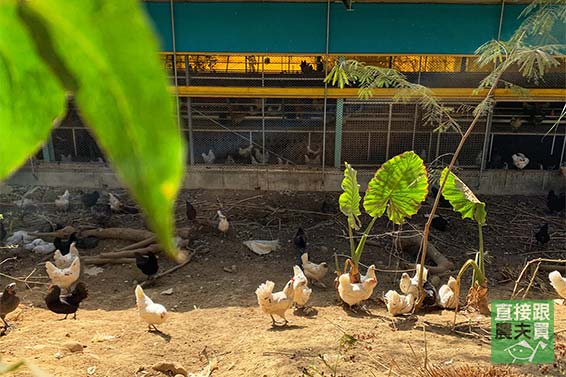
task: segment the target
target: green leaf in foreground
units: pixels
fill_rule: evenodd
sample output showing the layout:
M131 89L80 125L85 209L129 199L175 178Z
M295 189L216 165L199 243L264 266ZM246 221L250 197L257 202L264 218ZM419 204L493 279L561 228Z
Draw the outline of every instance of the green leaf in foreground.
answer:
M49 54L54 62L61 62L52 71L64 82L68 82L68 72L76 78L78 88L74 95L81 114L120 177L143 208L148 222L157 235L164 249L171 255L177 255L173 240L173 205L184 173L185 155L184 141L174 119L174 109L172 99L167 90L168 83L159 61L157 43L137 0L84 0L78 1L56 0L49 1L31 0L19 2L23 21L40 20L44 21L44 28L51 36L55 50ZM46 40L44 36L33 34L37 45ZM37 27L29 25L30 34L36 32Z
M359 217L361 213L360 206L361 197L359 193L359 185L357 181L357 172L353 169L351 165L346 162L345 164L344 177L341 185L343 192L339 198L339 203L341 212L348 217L348 224L351 229L359 230L360 226L360 222Z
M481 202L469 188L455 175L450 171L442 193L442 194L446 200L448 200L454 209L456 211L460 213L463 219L472 219L481 225L485 224L486 216L485 203ZM446 167L441 174L440 182L443 182L448 171Z
M28 35L25 27L20 22L16 14L16 7L15 2L0 1L0 60L0 180L5 178L23 164L28 157L37 151L49 135L52 125L65 112L65 93L56 79L51 74L48 68L35 52L33 44Z
M423 200L425 199L428 192L428 180L425 167L421 158L412 151L408 151L396 156L384 163L369 182L363 204L366 211L371 217L381 217L386 210L388 216L391 221L397 224L401 224L405 217L409 217L417 213Z

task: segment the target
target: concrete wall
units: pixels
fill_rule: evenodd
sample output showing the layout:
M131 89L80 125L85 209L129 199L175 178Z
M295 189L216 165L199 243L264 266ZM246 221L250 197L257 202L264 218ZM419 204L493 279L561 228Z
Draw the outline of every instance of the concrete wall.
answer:
M184 189L219 189L291 191L340 191L340 185L343 175L342 171L328 168L323 175L320 169L278 169L274 168L256 169L241 167L210 167L200 166L189 168L183 185ZM523 170L491 170L482 172L480 179L479 171L463 171L458 174L476 193L490 195L534 195L545 194L551 189L558 191L566 191L566 178L555 171ZM12 176L6 183L16 185L37 185L67 188L72 187L95 188L121 188L120 182L109 167L97 164L44 164L35 168L34 175L29 167L23 168ZM363 191L375 172L367 171L358 171L358 178Z

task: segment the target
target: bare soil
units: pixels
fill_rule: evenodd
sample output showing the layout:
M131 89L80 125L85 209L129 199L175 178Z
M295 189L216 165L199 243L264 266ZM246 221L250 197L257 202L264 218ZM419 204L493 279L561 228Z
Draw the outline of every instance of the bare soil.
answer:
M459 313L455 332L450 329L454 312L438 310L408 317L390 318L380 297L388 290L398 288L399 272L379 272L378 285L368 305L369 313L353 313L338 304L331 273L326 278L327 289L314 287L310 304L313 310L309 317L289 312L290 326L272 329L270 318L259 310L254 292L258 285L269 278L280 289L292 274L295 255L291 239L299 225L306 229L311 260L328 262L334 267L333 253L348 254L345 223L336 205L332 214L321 214L322 200L335 203L338 194L277 192L193 191L182 193L181 198L190 198L201 219L213 220L220 203L232 224L227 236L214 231L200 233L189 247L200 251L188 265L158 281L145 292L171 311L169 321L159 327L163 334L149 333L145 324L140 321L135 307L134 286L144 278L135 265L106 265L98 276L81 276L89 289L89 298L82 304L77 320L57 321L60 317L45 308L46 285L17 286L23 304L7 318L15 327L0 338L0 357L4 363L26 359L54 376L164 376L150 367L159 361L177 362L193 374L203 369L213 357L219 362L213 376L418 376L425 362L452 371L468 364L486 369L490 366L489 319L474 313ZM566 258L566 224L563 218L547 215L544 197L487 197L488 224L484 232L491 299L508 299L524 262L539 257ZM37 206L23 212L11 204L30 188L16 188L13 192L0 197L0 211L13 229L39 229L48 220L64 224L87 225L92 222L89 212L81 208L76 189L74 205L68 213L55 213L53 199L62 193L41 187L29 196ZM477 245L477 226L449 210L440 211L450 222L447 232L432 231L432 241L437 248L458 266L473 254ZM416 256L395 249L391 232L393 227L381 219L373 229L375 245L368 246L361 260L364 265L375 263L380 269L400 270ZM0 265L1 274L24 278L36 269L32 277L47 280L42 264L46 257L22 250L0 249L0 261L12 256L18 257ZM563 375L566 371L566 362L563 358L553 366L532 365L512 368L513 372L529 375ZM281 249L265 256L256 256L241 243L251 239L280 239ZM546 273L540 272L527 297L558 298L546 279ZM110 225L143 228L144 222L139 215L114 215ZM95 249L81 251L81 255L95 255L125 246L128 242L105 240ZM551 241L543 247L537 246L532 234L545 222L550 222ZM555 305L555 331L566 330L566 306ZM429 204L403 228L422 227ZM556 351L564 356L566 339L563 332L556 336ZM177 225L186 226L183 203L178 205ZM71 341L83 346L82 352L71 352L64 347ZM175 263L160 257L161 272ZM28 376L30 372L22 368L13 375ZM0 286L6 285L11 280L0 275ZM173 295L161 295L168 288L173 288ZM234 265L237 271L231 273L223 270ZM438 279L442 284L448 275Z

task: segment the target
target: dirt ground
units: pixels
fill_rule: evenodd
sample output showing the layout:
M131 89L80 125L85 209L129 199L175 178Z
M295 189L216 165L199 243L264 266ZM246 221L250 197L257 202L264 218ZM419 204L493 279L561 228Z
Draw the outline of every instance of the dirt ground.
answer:
M337 194L277 192L192 191L181 193L181 199L189 198L199 213L199 218L213 220L220 202L232 226L227 237L211 230L197 235L189 247L200 251L187 266L157 281L146 293L171 311L171 317L160 328L163 334L150 333L138 317L134 295L135 282L145 279L135 265L106 265L98 276L81 276L89 290L89 298L81 305L77 320L57 321L61 317L45 309L46 285L17 286L23 304L7 318L15 327L0 338L0 357L4 363L26 359L54 376L164 376L150 367L157 362L168 361L179 363L192 373L200 372L214 357L219 363L212 376L419 376L424 362L452 372L466 365L487 369L490 364L489 319L472 313L459 313L457 331L451 331L452 311L435 311L408 317L390 318L380 298L388 289L398 289L399 272L378 272L379 283L368 305L371 314L356 314L345 310L338 304L331 274L326 277L326 289L314 287L310 303L316 313L311 316L289 315L291 326L271 329L271 319L258 308L255 290L259 284L270 278L279 289L290 278L295 258L291 239L299 225L306 229L311 260L328 262L334 267L333 253L348 254L344 217L334 204L334 214L320 214L322 202L336 203ZM484 231L491 299L510 298L514 282L526 260L542 257L566 258L566 221L546 214L545 197L536 197L481 197L487 202L488 224ZM56 213L52 202L61 192L41 187L29 196L36 206L23 212L11 204L29 188L19 188L0 197L0 211L13 229L39 230L47 220L64 224L87 225L92 221L88 211L81 209L77 189L71 192L75 198L69 213ZM461 220L452 210L441 210L450 222L447 232L432 231L431 242L458 266L473 254L477 245L477 229L474 222ZM368 246L361 262L366 265L374 263L381 269L395 270L407 267L403 261L414 261L415 256L395 250L387 221L380 219L373 230L375 245ZM22 250L0 249L0 261L12 256L18 257L0 265L1 274L24 278L34 270L33 278L47 281L43 263L46 257ZM514 372L529 375L565 375L566 333L556 334L556 353L563 358L553 366L534 365L514 368ZM241 243L251 239L279 239L282 247L269 255L257 256ZM557 298L542 271L527 296L534 298ZM145 222L137 215L114 215L109 226L143 227ZM550 223L551 241L541 249L533 240L533 234L545 221ZM96 249L80 250L83 256L115 250L128 242L105 240ZM566 306L555 305L555 329L557 333L566 329ZM425 205L410 222L410 226L422 226L430 205ZM185 227L184 206L180 200L177 212L177 224ZM83 346L82 352L71 352L64 347L71 341ZM162 256L159 263L162 271L175 264ZM0 275L0 286L4 286L11 280ZM173 287L173 294L163 296L160 292ZM236 272L225 272L224 267L236 266ZM23 369L13 375L28 376L29 372ZM467 376L462 371L452 375Z

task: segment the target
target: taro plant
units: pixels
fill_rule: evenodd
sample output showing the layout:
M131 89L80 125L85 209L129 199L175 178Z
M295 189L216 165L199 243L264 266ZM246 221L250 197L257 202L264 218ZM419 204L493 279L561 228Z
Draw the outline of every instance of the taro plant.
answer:
M446 200L448 200L455 211L459 213L463 219L472 219L477 223L479 240L478 249L474 260L470 259L464 263L457 276L457 285L456 296L458 302L461 278L468 268L473 268L472 283L467 296L467 305L479 311L483 314L489 315L489 311L487 283L487 279L485 270L483 236L482 229L486 221L486 216L485 203L480 201L474 194L469 187L454 174L446 168L441 172L441 181L445 181L445 185L442 194Z
M496 40L488 41L476 50L478 67L493 67L487 74L473 93L478 102L473 111L474 117L467 129L462 129L454 117L452 108L443 104L430 88L409 81L406 76L394 69L370 65L354 60L339 59L325 78L325 82L342 87L349 85L359 86L359 98L370 98L378 88L393 88L397 90L394 100L401 101L414 101L422 107L424 123L434 125L438 131L457 129L462 136L448 166L448 171L452 170L465 143L480 120L492 111L495 103L496 88L503 86L524 96L529 90L504 79L504 75L507 71L518 67L521 76L535 83L540 82L548 70L561 64L556 57L562 55L566 47L561 27L566 21L566 8L563 0L535 0L523 10L520 16L522 22L508 41ZM423 268L426 260L431 223L438 206L446 182L441 178L438 192L423 232L422 250L420 256L421 268L419 282L420 292L415 308L419 308L425 296L422 287Z
M372 218L363 232L361 239L356 246L354 232L360 230L361 226L360 215L361 215L359 185L357 181L357 172L350 164L346 163L342 185L343 193L339 196L340 211L347 216L350 250L350 258L346 262L344 269L345 274L347 265L352 265L349 271L352 283L360 280L358 264L363 251L367 238L377 219L385 213L391 222L402 225L406 218L417 213L428 192L428 178L423 161L416 153L409 151L394 157L387 161L376 171L375 175L369 182L363 201L364 210Z

